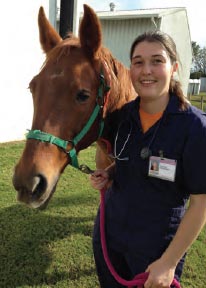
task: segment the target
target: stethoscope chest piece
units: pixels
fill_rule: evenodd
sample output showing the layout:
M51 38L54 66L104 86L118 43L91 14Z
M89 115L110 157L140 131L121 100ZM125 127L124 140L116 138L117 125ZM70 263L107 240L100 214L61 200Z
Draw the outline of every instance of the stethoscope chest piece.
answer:
M150 147L145 147L141 149L140 153L140 157L144 160L150 157L151 155L152 154L150 149L148 148Z

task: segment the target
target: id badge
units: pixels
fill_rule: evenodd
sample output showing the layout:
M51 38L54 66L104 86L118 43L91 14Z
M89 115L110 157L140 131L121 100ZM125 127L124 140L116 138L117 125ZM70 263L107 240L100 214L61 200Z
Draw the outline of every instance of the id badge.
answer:
M148 175L152 177L160 178L161 179L170 181L174 182L175 180L176 169L177 161L172 159L163 158L154 156L151 156L149 159L149 168Z

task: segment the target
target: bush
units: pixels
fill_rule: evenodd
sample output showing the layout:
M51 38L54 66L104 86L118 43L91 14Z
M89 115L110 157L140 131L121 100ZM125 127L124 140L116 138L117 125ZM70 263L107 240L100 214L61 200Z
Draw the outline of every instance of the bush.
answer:
M201 79L199 78L203 77L203 73L201 72L194 72L190 73L190 79Z

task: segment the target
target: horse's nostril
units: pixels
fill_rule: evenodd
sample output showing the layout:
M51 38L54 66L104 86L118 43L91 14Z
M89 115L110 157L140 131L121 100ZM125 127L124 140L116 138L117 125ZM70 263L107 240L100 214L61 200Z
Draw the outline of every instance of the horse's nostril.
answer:
M33 179L32 196L32 198L33 202L34 201L38 199L42 196L45 191L47 187L47 181L45 177L42 175L40 174L36 176Z

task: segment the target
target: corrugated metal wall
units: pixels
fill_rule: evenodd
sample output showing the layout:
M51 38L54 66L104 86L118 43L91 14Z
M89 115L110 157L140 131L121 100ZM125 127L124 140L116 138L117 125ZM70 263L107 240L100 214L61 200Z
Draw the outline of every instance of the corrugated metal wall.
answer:
M151 30L155 30L156 28L154 24L151 20L151 18L140 18L138 19L128 19L116 20L100 19L102 25L103 37L103 44L110 49L113 55L118 59L125 65L129 67L130 64L129 57L130 46L136 37L146 31ZM158 29L160 25L160 19L155 19Z
M206 77L201 77L201 81L200 92L206 92Z

